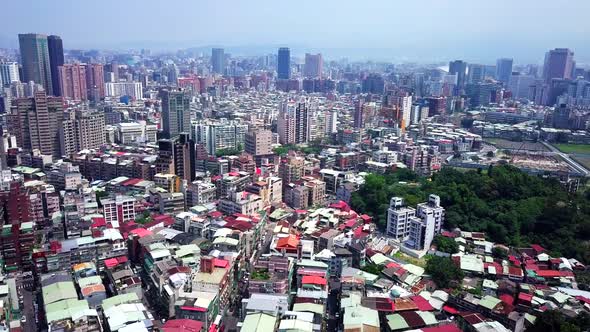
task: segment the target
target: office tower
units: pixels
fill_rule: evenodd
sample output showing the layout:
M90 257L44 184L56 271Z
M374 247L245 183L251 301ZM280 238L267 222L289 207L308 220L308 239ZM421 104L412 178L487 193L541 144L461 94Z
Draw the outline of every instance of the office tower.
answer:
M382 76L378 74L369 74L367 77L362 80L362 85L361 83L362 91L363 93L382 94L384 91L385 86L385 82Z
M14 62L2 62L0 65L0 87L7 86L14 82L20 82L19 76L19 72L18 63Z
M34 81L34 82L42 85L48 95L53 95L53 85L52 80L47 36L39 34L19 34L19 42L23 73L23 79L25 82Z
M62 93L58 75L59 67L60 66L64 65L64 57L63 46L61 37L55 35L51 35L47 37L48 45L49 59L51 76L53 91L54 96L62 96Z
M84 110L77 110L66 115L66 119L62 123L60 127L60 143L62 155L69 156L82 150L89 149L97 149L106 143L105 128L105 117L104 112Z
M87 94L89 99L94 101L98 101L104 98L105 96L104 68L102 64L86 64L86 85L88 92Z
M513 59L509 58L501 58L497 60L496 65L496 79L501 82L504 86L507 86L509 82L512 73Z
M513 72L511 76L510 81L508 87L512 94L513 98L517 99L520 98L528 98L530 90L530 87L534 84L536 80L534 76L529 75L525 75L518 72Z
M543 78L546 84L551 83L551 80L555 78L560 79L571 79L575 67L573 58L574 54L572 51L566 48L557 48L546 53L543 71Z
M173 138L184 132L189 134L191 131L191 127L190 102L188 94L183 89L179 89L175 90L162 90L162 121L163 137L168 138Z
M13 107L12 118L12 126L19 146L28 151L39 150L40 154L56 157L61 157L60 140L60 127L64 119L64 107L62 98L56 97L48 97L44 91L40 91L35 93L33 98L22 98L16 99Z
M222 48L212 48L211 63L213 73L220 74L224 75L225 65L225 58L224 49Z
M256 157L261 156L269 155L273 154L272 147L272 133L270 130L262 129L254 129L245 134L245 152L252 155Z
M321 77L323 68L323 61L321 53L316 54L312 54L306 53L305 56L304 72L304 76L311 78Z
M286 47L281 47L283 48L279 48L278 53L277 69L278 79L290 79L290 49Z
M364 101L361 97L354 102L354 125L353 123L354 128L363 128L364 126Z
M475 83L479 83L483 81L485 77L485 66L480 64L469 64L468 69L468 73L467 82L471 84Z
M67 64L58 67L59 84L61 93L61 95L65 98L78 101L87 100L87 85L86 70L85 65L75 64Z
M465 85L465 77L466 73L467 63L461 60L454 60L456 61L451 61L449 64L449 74L451 75L456 74L457 76L457 84L454 95L458 95L462 91Z

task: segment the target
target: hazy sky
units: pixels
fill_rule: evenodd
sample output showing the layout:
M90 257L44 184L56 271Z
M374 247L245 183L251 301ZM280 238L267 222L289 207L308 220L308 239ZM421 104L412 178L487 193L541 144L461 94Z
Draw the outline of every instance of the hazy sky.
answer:
M578 63L590 63L590 0L341 0L151 0L4 0L0 14L0 42L1 46L16 45L17 33L32 32L61 35L66 48L134 48L143 47L159 50L211 45L232 46L267 46L290 45L294 54L301 54L307 51L322 50L328 58L351 53L351 57L358 57L422 62L460 58L469 61L489 62L498 57L514 57L517 63L540 62L546 50L557 47L573 48Z

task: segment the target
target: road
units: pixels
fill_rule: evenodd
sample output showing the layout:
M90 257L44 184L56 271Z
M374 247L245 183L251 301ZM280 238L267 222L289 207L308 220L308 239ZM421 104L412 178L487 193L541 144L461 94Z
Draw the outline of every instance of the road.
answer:
M34 299L35 295L30 291L23 288L19 291L23 296L23 310L22 312L23 316L26 316L26 323L21 323L24 331L37 331L37 326L35 320L36 316L35 314Z

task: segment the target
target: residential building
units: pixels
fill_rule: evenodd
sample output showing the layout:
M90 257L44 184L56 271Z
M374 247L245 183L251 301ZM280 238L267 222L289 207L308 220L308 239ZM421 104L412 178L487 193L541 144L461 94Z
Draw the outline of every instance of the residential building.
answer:
M106 82L105 85L105 97L122 97L127 96L135 100L143 100L143 87L141 82Z
M45 92L41 91L35 93L34 98L22 98L16 99L12 109L11 120L11 128L14 128L14 133L17 139L18 146L28 151L38 150L41 154L56 157L61 157L60 138L60 128L64 119L64 107L62 99L58 97L48 97Z
M123 224L130 221L134 220L136 216L135 205L136 201L135 198L127 196L121 196L117 195L115 198L101 199L101 203L103 206L103 213L106 223L110 223L113 228L118 228Z
M20 82L19 75L19 67L17 62L0 62L0 87L7 86L14 82Z

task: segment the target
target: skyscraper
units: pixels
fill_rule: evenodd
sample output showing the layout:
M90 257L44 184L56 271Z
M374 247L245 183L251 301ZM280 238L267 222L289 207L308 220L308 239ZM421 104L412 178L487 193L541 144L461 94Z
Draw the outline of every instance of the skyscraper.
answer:
M48 45L49 58L51 77L52 81L53 93L56 96L62 96L61 87L59 83L58 68L64 64L64 58L63 45L61 37L55 35L51 35L47 37Z
M305 56L304 72L304 76L311 78L321 77L323 68L323 59L321 53L316 54L312 54L306 53Z
M478 83L482 82L485 77L485 66L480 64L469 64L468 68L468 72L467 81L472 84L474 83Z
M509 83L510 78L512 73L513 59L509 58L501 58L497 60L496 65L496 78L506 87Z
M290 49L286 47L279 48L278 55L277 69L278 79L289 79L290 77Z
M83 100L87 100L87 86L86 69L84 65L77 64L65 64L58 67L58 74L60 91L62 96L69 99L78 101Z
M14 62L2 62L0 65L0 87L8 85L13 82L20 82L19 76L19 72L18 63Z
M225 64L225 58L224 49L222 48L212 48L211 63L213 72L219 74L224 74Z
M187 95L183 89L176 89L174 90L162 90L162 120L163 136L166 138L173 138L184 132L189 134L191 130L190 103L188 93Z
M33 81L43 86L47 94L53 94L53 87L50 64L50 60L48 46L48 41L47 36L39 34L19 34L19 42L23 71L23 81L28 82Z
M543 71L543 78L546 84L551 83L551 80L555 78L562 79L571 79L574 68L574 61L573 59L574 53L570 50L566 48L557 48L546 53Z
M456 74L457 76L457 85L455 91L455 95L458 95L465 85L465 79L466 73L467 63L461 60L454 60L456 61L451 61L449 64L449 74L452 75Z

